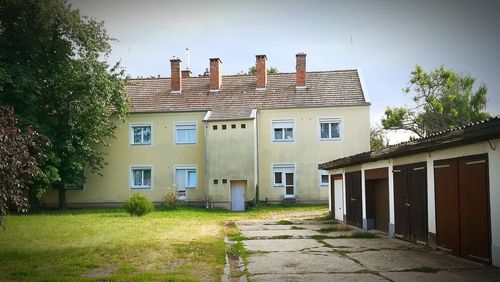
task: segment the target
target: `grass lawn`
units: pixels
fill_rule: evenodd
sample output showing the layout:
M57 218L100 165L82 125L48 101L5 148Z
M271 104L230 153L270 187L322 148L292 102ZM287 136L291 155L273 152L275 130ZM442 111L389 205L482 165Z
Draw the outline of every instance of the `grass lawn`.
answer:
M300 207L287 207L275 206L263 207L242 213L235 213L219 210L209 210L201 208L181 206L174 210L158 208L152 213L140 218L129 216L123 209L73 210L62 212L49 212L27 215L12 215L5 217L7 230L0 232L0 281L124 281L219 280L223 272L226 254L224 237L228 231L223 223L242 219L261 218L273 215L293 212L315 210L327 211L326 206Z

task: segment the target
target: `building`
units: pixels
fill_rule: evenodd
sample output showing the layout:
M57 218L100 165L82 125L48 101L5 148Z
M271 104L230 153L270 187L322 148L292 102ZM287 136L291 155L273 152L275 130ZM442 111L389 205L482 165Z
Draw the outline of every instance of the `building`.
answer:
M330 192L330 212L338 220L367 229L376 229L386 232L395 237L441 249L461 257L500 266L500 166L500 117L483 122L444 132L408 142L342 158L318 165L320 169L329 170L332 181Z
M306 72L306 54L296 54L296 73L267 74L267 59L265 55L256 56L256 75L222 75L222 61L218 58L211 58L209 76L190 77L190 70L181 70L181 59L171 59L171 78L130 79L126 89L130 104L130 116L116 131L116 139L110 141L111 146L99 148L106 154L106 163L101 176L86 172L87 183L67 192L68 206L101 206L120 205L130 197L132 192L139 191L155 202L162 202L167 186L176 189L179 199L192 204L243 210L247 201L252 201L258 196L260 200L272 203L292 202L301 203L319 203L328 201L329 178L326 172L318 173L317 163L369 150L369 103L365 98L358 70ZM57 204L57 194L50 190L43 199L45 205Z

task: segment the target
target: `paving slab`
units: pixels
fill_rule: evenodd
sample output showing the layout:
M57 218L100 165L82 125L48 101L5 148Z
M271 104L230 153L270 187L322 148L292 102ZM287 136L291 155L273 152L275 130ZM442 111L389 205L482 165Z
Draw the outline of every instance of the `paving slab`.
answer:
M242 231L247 231L266 230L292 230L292 226L303 227L300 225L262 225L258 224L260 225L237 225L241 232Z
M332 245L334 249L338 249L351 252L357 252L371 250L391 249L398 250L418 249L422 249L425 247L399 240L386 238L375 238L371 239L359 238L339 238L337 239L324 239L324 242Z
M259 254L252 254L249 258L248 271L252 274L306 274L340 272L353 272L360 271L364 269L362 266L348 258L344 257L332 252L319 252L315 253L309 252L270 252L272 253Z
M293 230L287 229L289 230L241 230L241 232L245 238L249 239L258 238L270 238L280 236L302 237L306 237L315 235L319 235L319 233L315 231L309 230Z
M243 241L244 246L248 251L257 252L261 251L270 252L287 252L307 250L324 251L331 251L331 249L323 247L324 246L315 240L311 239L270 239L268 240L247 240Z
M365 273L339 274L333 274L270 274L256 275L251 277L251 281L285 281L289 282L310 281L326 282L335 281L387 281L387 280L379 276L373 274Z
M397 271L422 267L428 267L446 270L471 269L476 269L483 266L480 264L442 253L438 251L422 250L380 250L378 251L371 251L348 253L347 256L356 259L368 269L374 271Z
M432 282L434 281L438 282L459 281L500 281L500 269L492 267L487 266L480 269L471 270L449 271L440 271L436 273L408 272L384 272L380 274L394 281L413 281L417 282L426 281Z

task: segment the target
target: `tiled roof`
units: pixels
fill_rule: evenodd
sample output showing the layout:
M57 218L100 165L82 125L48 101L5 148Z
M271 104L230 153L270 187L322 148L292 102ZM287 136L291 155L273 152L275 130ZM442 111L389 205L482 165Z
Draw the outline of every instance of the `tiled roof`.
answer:
M256 90L256 75L241 75L223 76L221 89L216 93L209 93L209 77L193 77L182 79L182 93L178 94L170 92L170 78L130 79L126 88L130 103L130 113L157 112L196 111L211 111L210 120L249 118L252 109L287 108L331 106L362 105L367 105L357 70L344 70L340 71L307 72L307 89L295 89L295 73L268 74L267 90Z
M339 168L347 167L375 161L412 155L424 152L429 152L488 140L500 138L500 116L496 116L480 122L472 123L459 127L433 134L423 138L420 138L397 144L384 147L380 149L349 156L318 165L319 169L329 170Z

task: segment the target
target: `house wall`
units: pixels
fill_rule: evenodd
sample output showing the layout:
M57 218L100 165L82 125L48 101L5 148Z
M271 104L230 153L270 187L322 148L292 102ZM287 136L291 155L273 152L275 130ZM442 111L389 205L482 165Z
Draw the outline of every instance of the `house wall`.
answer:
M133 192L140 192L154 202L162 202L167 187L174 187L174 171L176 165L194 165L197 169L197 189L187 189L187 201L204 201L205 197L204 186L205 181L204 126L203 122L204 112L190 112L188 113L168 113L130 114L124 123L119 122L115 134L116 138L109 140L110 146L100 146L96 148L106 154L104 160L107 164L100 172L103 176L86 171L87 180L84 186L84 190L76 191L67 191L67 201L69 206L89 205L119 205L130 197ZM148 190L144 189L130 189L129 177L130 169L134 165L152 165L152 188ZM197 144L175 144L175 124L179 121L195 121L197 125ZM136 123L150 123L152 127L152 145L130 145L130 125ZM49 189L43 198L43 203L50 206L57 203L57 191Z
M364 106L351 107L309 108L263 110L259 111L258 118L259 138L258 142L260 199L272 201L282 201L285 189L273 187L273 164L295 164L296 187L295 191L297 202L307 202L328 201L328 186L320 186L317 165L330 160L358 153L369 150L369 106ZM319 134L319 118L338 118L342 119L341 132L341 140L331 141L320 141ZM273 135L272 121L279 119L294 119L294 142L273 142Z
M500 166L500 139L493 139L489 143L485 141L473 144L455 147L431 152L412 155L404 157L383 160L376 162L365 163L361 165L362 171L369 169L388 167L389 171L389 197L390 219L389 234L394 236L394 225L395 221L394 210L394 197L393 166L408 164L419 162L426 162L427 168L427 197L429 245L435 246L436 220L435 194L434 175L434 161L468 156L482 154L488 154L488 159L489 189L491 236L492 265L500 266L500 206L498 202L500 198ZM358 169L359 165L340 169L330 170L331 174ZM365 199L363 199L363 216L366 217L366 206ZM363 192L365 184L363 180Z
M208 122L207 146L208 166L208 199L217 207L230 208L230 185L231 181L242 180L246 181L245 200L249 201L254 199L255 192L255 144L254 140L255 128L255 119L250 120L228 121L214 121ZM222 125L226 125L227 130L222 129ZM218 179L218 184L214 184L214 179ZM213 130L213 126L217 126L217 130ZM223 179L227 179L227 183L223 183ZM233 124L237 128L231 128ZM245 128L240 127L244 124Z

